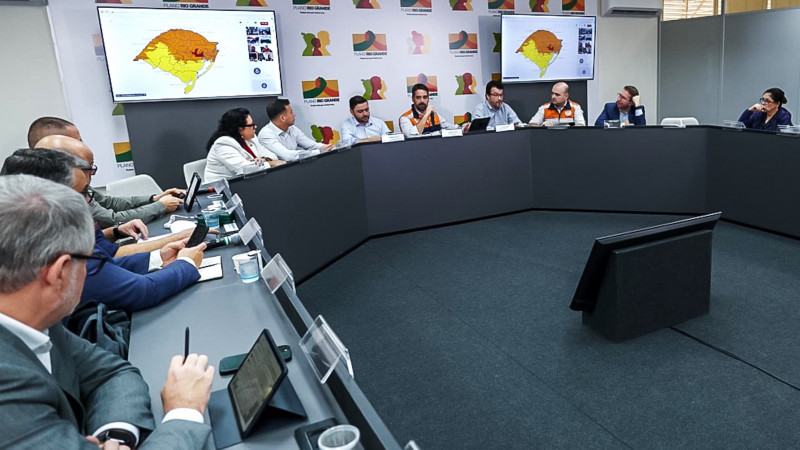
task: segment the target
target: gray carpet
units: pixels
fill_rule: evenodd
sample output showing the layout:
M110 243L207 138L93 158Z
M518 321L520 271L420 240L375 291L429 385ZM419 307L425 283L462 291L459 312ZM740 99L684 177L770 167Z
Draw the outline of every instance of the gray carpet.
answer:
M675 216L534 211L452 226L373 239L299 286L299 296L312 315L323 314L351 351L357 381L401 445L412 438L424 449L631 448L790 448L799 442L800 392L789 384L800 385L795 294L800 284L800 242L722 222L714 236L711 314L677 326L705 344L668 329L615 345L582 326L580 314L567 308L595 237L671 221ZM786 381L782 382L711 346L718 347Z

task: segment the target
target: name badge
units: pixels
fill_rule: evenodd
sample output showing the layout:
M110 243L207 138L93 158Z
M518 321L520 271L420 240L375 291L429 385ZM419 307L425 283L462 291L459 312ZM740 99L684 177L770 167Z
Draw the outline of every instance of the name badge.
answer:
M383 134L381 137L381 142L383 143L394 142L404 141L405 137L403 133L390 133L388 134Z
M496 125L495 128L495 132L499 132L514 131L515 127L516 126L512 123L513 124L508 124Z
M444 129L441 130L441 134L443 138L454 137L463 136L463 132L462 129L458 128L459 129L454 129L450 130Z

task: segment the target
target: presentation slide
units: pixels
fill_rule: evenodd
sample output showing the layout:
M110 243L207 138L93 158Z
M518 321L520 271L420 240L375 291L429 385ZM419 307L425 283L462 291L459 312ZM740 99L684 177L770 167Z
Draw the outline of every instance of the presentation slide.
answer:
M117 103L275 95L282 93L275 15L274 11L184 10L139 8L97 7L113 99Z
M501 73L503 83L593 79L594 75L594 60L596 37L596 18L584 16L577 17L567 16L532 15L503 15L501 26Z

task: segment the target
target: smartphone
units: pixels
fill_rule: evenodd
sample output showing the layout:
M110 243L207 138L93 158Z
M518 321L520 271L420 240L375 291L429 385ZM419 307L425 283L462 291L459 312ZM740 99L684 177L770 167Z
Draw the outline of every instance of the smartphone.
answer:
M187 247L194 247L198 245L203 242L209 230L208 226L201 224L197 224L197 225L192 234L186 246Z

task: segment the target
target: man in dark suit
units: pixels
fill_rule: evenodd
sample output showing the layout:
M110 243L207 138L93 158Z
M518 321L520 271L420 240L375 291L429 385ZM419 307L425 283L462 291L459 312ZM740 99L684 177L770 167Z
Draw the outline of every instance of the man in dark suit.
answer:
M162 397L165 413L165 420L156 428L150 409L148 389L137 369L114 355L67 332L60 323L78 304L94 242L92 235L93 221L85 198L66 186L28 175L0 176L0 223L4 224L0 238L0 418L0 448L48 448L71 449L124 448L157 449L210 448L210 427L202 423L202 415L208 401L214 371L205 355L176 356L172 359Z
M621 125L628 125L645 126L646 122L644 106L640 104L640 98L638 89L634 86L628 85L618 94L617 101L605 104L602 112L595 122L595 126L604 126L604 120L619 120Z

